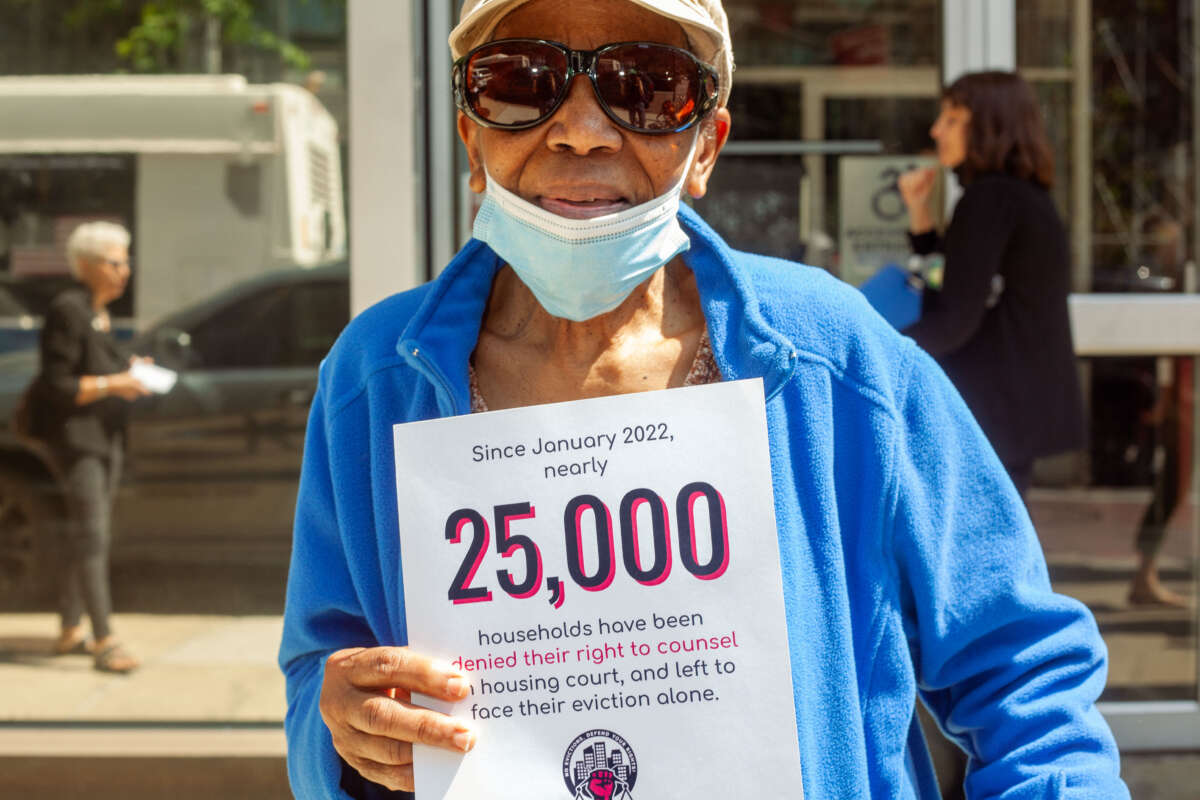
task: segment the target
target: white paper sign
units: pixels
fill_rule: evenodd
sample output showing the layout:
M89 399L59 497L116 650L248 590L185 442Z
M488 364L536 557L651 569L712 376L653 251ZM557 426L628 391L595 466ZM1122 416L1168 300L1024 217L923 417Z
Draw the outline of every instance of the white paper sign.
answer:
M394 429L400 534L409 643L413 648L461 666L471 678L472 694L454 706L420 698L414 701L471 721L478 733L476 748L465 756L419 745L414 752L416 793L419 799L488 797L569 798L802 797L800 766L761 380L751 380L611 397L397 425Z
M158 394L164 394L169 393L176 383L177 375L175 371L145 361L136 361L130 368L130 373L151 392Z

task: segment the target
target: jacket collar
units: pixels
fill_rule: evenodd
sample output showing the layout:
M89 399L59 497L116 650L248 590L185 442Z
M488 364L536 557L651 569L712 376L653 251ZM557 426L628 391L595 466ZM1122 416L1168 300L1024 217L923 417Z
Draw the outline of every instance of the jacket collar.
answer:
M749 256L733 251L689 206L681 205L679 215L682 226L692 243L683 260L695 274L717 366L726 380L762 377L767 400L779 391L793 372L797 358L793 343L767 323L744 263ZM470 407L466 365L475 347L494 276L504 262L480 240L471 239L436 280L397 342L397 350L436 387L440 412L446 415L466 413Z

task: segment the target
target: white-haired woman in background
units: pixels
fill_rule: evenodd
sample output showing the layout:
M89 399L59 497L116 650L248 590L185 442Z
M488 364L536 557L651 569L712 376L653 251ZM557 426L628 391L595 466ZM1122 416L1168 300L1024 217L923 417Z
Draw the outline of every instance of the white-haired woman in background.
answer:
M91 221L76 228L67 241L67 258L79 284L64 291L50 305L40 340L41 367L38 390L36 430L53 451L62 473L68 513L61 555L60 611L62 628L54 650L59 654L92 652L97 670L124 673L136 668L140 661L123 646L110 627L111 604L108 564L112 502L120 476L125 425L129 402L149 392L129 371L133 360L114 338L107 306L124 293L130 276L129 250L130 233L118 224ZM81 620L85 607L92 623L92 640L85 633Z

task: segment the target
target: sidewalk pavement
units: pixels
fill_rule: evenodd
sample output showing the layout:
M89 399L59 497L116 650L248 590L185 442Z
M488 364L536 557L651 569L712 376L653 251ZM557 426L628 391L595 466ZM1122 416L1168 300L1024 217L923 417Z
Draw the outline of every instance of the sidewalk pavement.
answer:
M241 724L282 722L285 709L284 681L274 663L283 623L278 615L127 613L114 616L114 629L144 661L142 669L127 677L94 672L89 656L50 656L57 623L52 613L0 614L0 721L101 720L209 721ZM1110 651L1108 699L1194 699L1197 695L1196 613L1185 609L1131 608L1125 596L1135 563L1130 538L1150 494L1136 491L1061 491L1041 489L1031 494L1033 516L1048 559L1056 590L1080 599L1094 611ZM1171 588L1190 597L1194 592L1191 554L1195 541L1193 509L1183 505L1175 515L1164 549L1162 574ZM231 592L229 585L212 583L210 591Z
M1132 539L1151 496L1148 490L1130 489L1067 490L1035 489L1030 493L1030 511L1046 557L1055 590L1080 600L1092 610L1109 650L1109 673L1105 701L1197 699L1197 633L1195 549L1200 543L1196 529L1200 519L1200 509L1184 501L1173 515L1162 545L1159 573L1168 588L1192 600L1193 608L1131 606L1126 596L1137 564Z
M131 675L111 675L94 671L90 655L51 656L57 622L54 613L0 614L0 721L125 721L251 723L281 723L285 712L284 679L274 662L283 623L279 616L251 616L114 614L114 629L143 660L143 666ZM1055 583L1058 590L1081 599L1093 608L1110 651L1109 700L1196 698L1197 650L1192 612L1180 609L1130 608L1124 599L1129 570L1115 564L1059 557L1052 560L1052 571L1070 576ZM1181 592L1190 591L1184 580L1171 582Z
M280 726L285 708L282 676L273 662L282 624L280 616L203 616L116 614L115 627L145 659L142 669L127 677L94 672L89 656L49 656L56 619L52 613L0 615L0 775L0 795L57 798L85 796L100 800L130 797L187 800L216 796L262 800L289 797L283 767L284 745L281 731L256 729L258 724ZM1188 669L1194 677L1194 639L1190 648L1164 647L1163 633L1109 633L1113 679L1170 686L1183 679ZM1200 754L1126 755L1122 772L1136 800L1193 800L1200 777ZM137 723L150 720L161 723L210 723L218 727L208 731L102 728L4 729L4 723L57 721ZM1180 612L1114 612L1114 618L1134 614L1147 621ZM1121 580L1108 587L1118 592Z
M250 616L114 614L114 630L143 661L142 667L131 675L104 674L93 669L90 655L52 656L57 619L53 613L0 614L0 721L129 721L251 723L282 723L285 708L284 679L274 662L283 624L279 616Z

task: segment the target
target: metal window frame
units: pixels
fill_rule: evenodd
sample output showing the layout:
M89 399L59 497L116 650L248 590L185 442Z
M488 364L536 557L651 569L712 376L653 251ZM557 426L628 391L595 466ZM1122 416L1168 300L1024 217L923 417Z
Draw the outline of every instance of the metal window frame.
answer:
M458 7L454 0L423 0L426 4L426 65L429 100L426 114L428 138L425 154L429 174L436 179L426 182L425 199L428 217L426 251L426 277L431 280L450 262L459 248L458 233L458 189L456 152L460 148L456 127L457 112L453 103L450 70L451 61L447 38L456 18Z
M1012 70L1016 68L1016 0L942 0L942 33L943 37L942 86L947 86L964 73L989 69ZM949 220L953 208L962 193L962 188L954 174L946 169L945 219Z
M987 69L1013 70L1016 65L1016 15L1015 0L942 0L943 35L943 81L946 86L965 72Z
M453 0L356 0L348 6L349 91L351 123L349 133L351 236L351 301L354 314L396 292L417 286L435 276L457 252L457 208L456 153L455 111L451 97L449 54L446 41L457 8Z
M415 123L425 106L422 60L424 37L420 36L425 0L356 0L347 4L348 88L350 120L349 139L350 279L352 313L357 313L391 293L424 283L426 239L419 200L423 182L419 150L424 136Z

